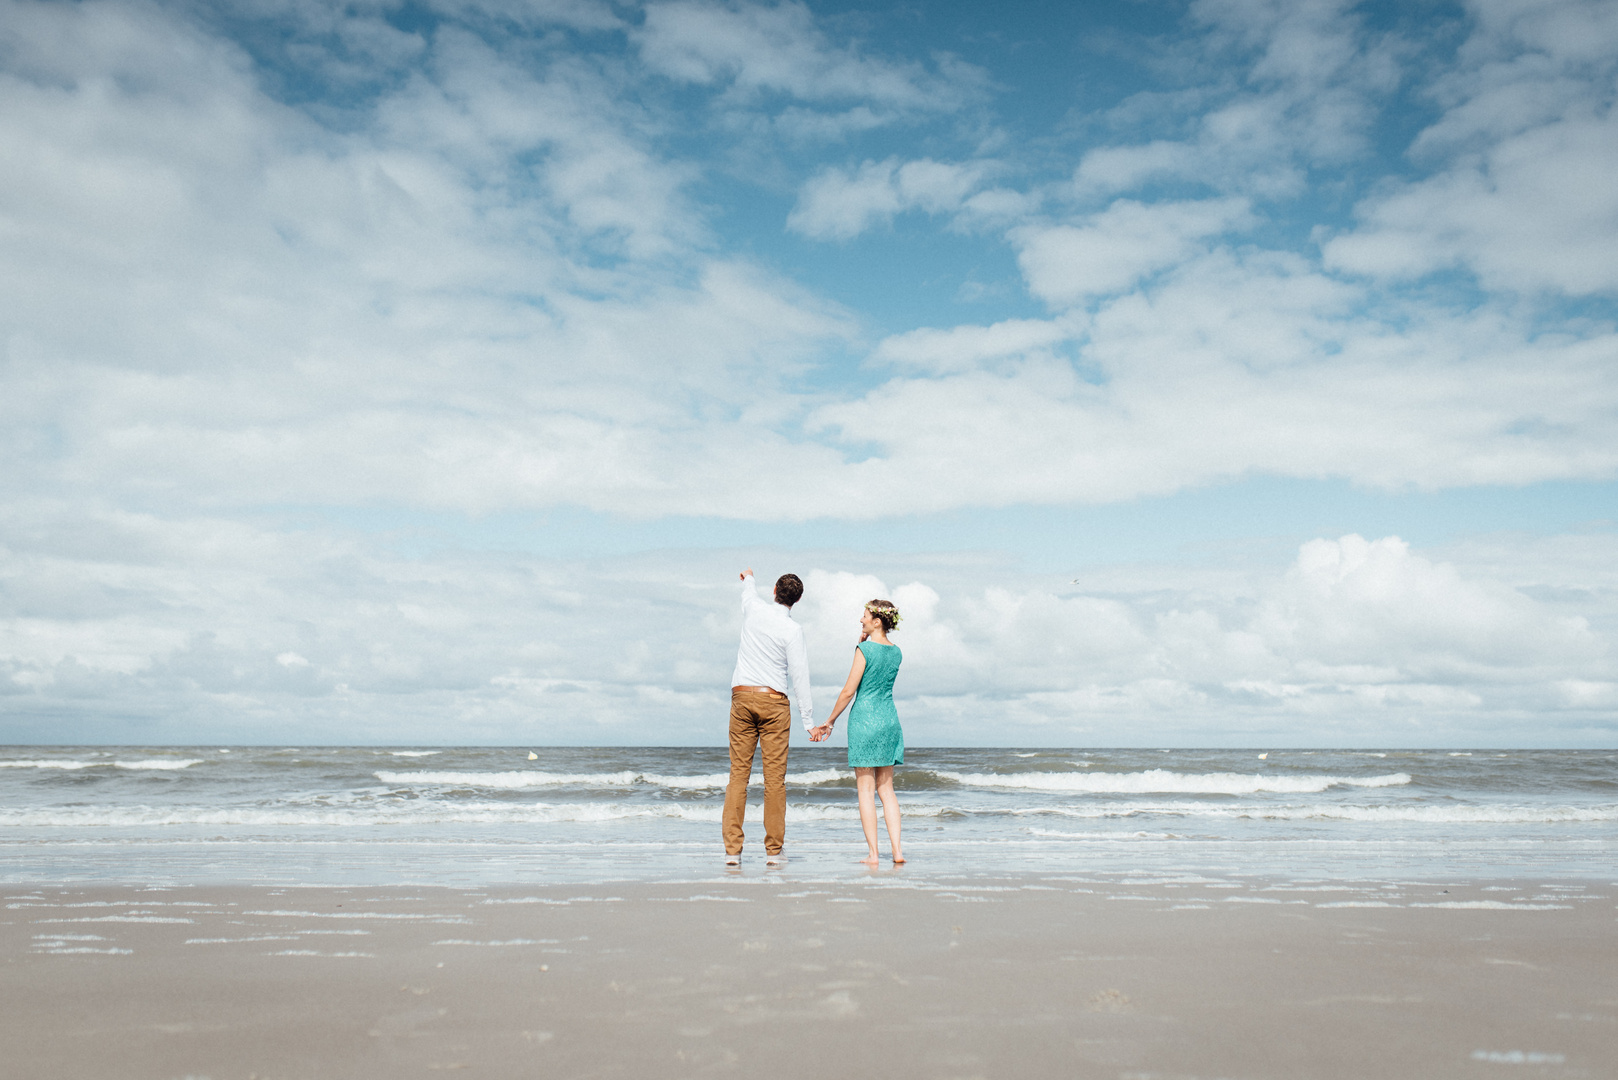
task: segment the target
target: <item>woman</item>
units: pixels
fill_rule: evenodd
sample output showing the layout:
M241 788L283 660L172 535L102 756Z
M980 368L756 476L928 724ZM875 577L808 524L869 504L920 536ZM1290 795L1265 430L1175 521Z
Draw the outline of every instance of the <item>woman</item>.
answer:
M865 604L861 620L862 634L849 676L826 723L819 728L817 741L826 737L852 699L854 703L849 715L848 763L856 772L860 819L869 850L865 863L875 865L879 862L876 812L873 797L880 796L894 864L905 863L901 847L899 810L893 788L893 766L903 763L903 736L891 692L902 658L902 651L886 638L901 620L893 603L878 599Z

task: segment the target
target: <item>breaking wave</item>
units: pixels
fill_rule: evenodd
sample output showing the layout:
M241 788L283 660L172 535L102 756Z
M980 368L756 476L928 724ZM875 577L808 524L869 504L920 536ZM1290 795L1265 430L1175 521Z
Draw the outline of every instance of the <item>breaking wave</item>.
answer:
M8 768L74 771L92 768L116 768L128 770L181 770L200 763L205 759L154 758L128 761L86 761L67 759L9 760L0 761L0 768Z
M1371 788L1409 785L1413 778L1405 772L1365 778L1317 775L1289 776L1227 773L1189 774L1155 769L1128 773L1085 772L1046 772L1003 774L936 772L936 776L966 786L1098 794L1156 794L1167 793L1244 795L1261 793L1304 794L1318 793L1337 786Z
M557 787L624 788L642 785L684 790L721 789L727 785L730 774L666 775L628 770L608 773L558 773L525 770L492 773L416 771L412 772L380 771L373 775L386 784L508 789ZM804 773L788 773L788 785L809 786L852 780L852 773L847 770L827 769ZM752 782L760 783L759 775L755 772Z

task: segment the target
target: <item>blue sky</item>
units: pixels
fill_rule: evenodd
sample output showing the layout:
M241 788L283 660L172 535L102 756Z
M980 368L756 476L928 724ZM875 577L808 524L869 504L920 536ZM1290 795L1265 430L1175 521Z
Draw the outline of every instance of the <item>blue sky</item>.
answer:
M1001 5L516 2L21 2L0 11L0 740L46 742L720 743L736 623L734 570L802 573L815 683L827 703L840 683L860 602L880 593L908 608L901 704L913 744L1613 746L1618 730L1618 125L1618 15L1609 3L1544 0L1395 4L1230 0Z

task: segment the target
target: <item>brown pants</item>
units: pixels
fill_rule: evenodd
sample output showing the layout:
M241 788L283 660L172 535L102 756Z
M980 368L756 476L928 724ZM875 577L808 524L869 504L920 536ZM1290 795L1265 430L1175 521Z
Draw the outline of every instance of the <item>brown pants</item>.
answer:
M753 691L733 690L729 725L730 777L727 787L722 820L722 835L727 854L741 854L744 840L743 821L755 748L761 744L764 782L764 825L766 854L778 855L783 847L786 803L785 779L791 728L790 705L785 697Z

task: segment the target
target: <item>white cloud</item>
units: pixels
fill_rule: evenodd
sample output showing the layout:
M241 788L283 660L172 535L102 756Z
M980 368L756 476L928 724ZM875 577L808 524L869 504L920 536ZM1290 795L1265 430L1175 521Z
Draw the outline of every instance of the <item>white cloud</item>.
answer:
M1587 339L1534 337L1531 328L1486 311L1452 317L1411 306L1397 332L1360 310L1362 291L1312 270L1296 255L1213 253L1174 269L1150 291L1108 300L1074 326L1078 365L1033 353L940 377L897 377L858 400L826 404L811 414L812 429L880 443L885 453L844 469L850 504L937 510L962 505L1010 506L1019 502L1112 501L1259 473L1314 478L1342 476L1382 488L1515 484L1618 471L1618 449L1603 418L1618 405L1618 389L1607 376L1611 340L1598 330Z
M1395 280L1457 267L1474 273L1486 289L1588 295L1618 291L1618 262L1610 254L1618 235L1618 193L1610 179L1618 170L1618 119L1611 114L1610 80L1618 73L1618 24L1608 4L1491 2L1473 5L1479 29L1461 52L1461 65L1434 78L1432 94L1446 106L1440 118L1413 142L1413 155L1439 167L1426 178L1390 184L1357 207L1358 226L1324 245L1327 266Z
M1269 0L1199 0L1190 7L1189 22L1203 31L1182 61L1186 69L1221 73L1203 85L1176 93L1147 92L1125 101L1109 116L1113 126L1137 139L1141 127L1167 128L1175 132L1145 141L1087 148L1073 174L1073 195L1083 201L1124 193L1154 182L1169 181L1204 185L1216 191L1264 199L1294 199L1306 192L1309 169L1351 161L1367 149L1380 104L1404 77L1401 63L1411 46L1392 36L1368 31L1354 5L1340 0L1303 0L1278 4ZM1238 79L1227 75L1232 58L1240 62Z
M440 27L406 78L377 90L365 124L335 129L266 96L241 51L170 14L106 5L24 6L4 31L29 68L0 77L0 134L17 152L0 161L0 207L11 230L0 268L6 362L0 433L12 461L0 488L14 496L55 491L189 511L198 506L386 504L471 511L575 504L610 512L806 518L1005 504L1128 499L1262 472L1422 487L1612 476L1610 340L1599 326L1547 336L1522 313L1450 313L1350 286L1294 255L1224 249L1220 237L1257 221L1258 205L1239 197L1151 204L1126 199L1067 224L1027 223L1012 232L1031 291L1054 306L1091 305L1053 322L1018 317L890 333L870 354L895 377L872 390L850 390L827 361L854 340L857 317L722 249L687 187L701 166L670 157L623 73L571 50L519 58L462 28ZM889 158L805 186L795 224L823 235L845 235L910 208L963 221L1030 213L1041 195L982 187L1003 162ZM779 477L797 497L759 507L737 461Z
M952 164L923 159L901 163L894 157L880 162L866 161L852 173L834 167L823 170L805 182L787 222L788 227L809 237L821 239L848 239L907 210L918 209L932 213L956 211L993 168L987 161Z
M1094 149L1084 155L1074 175L1075 187L1082 193L1104 193L1130 190L1156 178L1190 175L1196 171L1201 159L1195 149L1186 143L1163 140L1157 140L1147 144L1128 146L1110 146Z
M1600 661L1605 645L1582 618L1556 615L1518 591L1498 583L1467 580L1454 566L1434 563L1413 553L1396 536L1369 542L1357 535L1305 543L1285 582L1255 620L1255 626L1272 647L1326 677L1348 682L1365 681L1365 673L1397 672L1404 677L1448 682L1493 675L1504 669L1530 669Z
M1408 489L1618 476L1612 332L1598 319L1560 324L1506 299L1459 310L1385 283L1447 265L1473 269L1489 288L1611 291L1612 172L1610 13L1601 5L1480 4L1459 61L1422 84L1442 115L1411 149L1416 177L1379 186L1322 262L1229 239L1269 236L1309 208L1288 199L1321 176L1352 198L1369 125L1403 46L1368 32L1342 4L1201 4L1183 46L1208 84L1130 104L1132 145L1017 144L981 118L982 75L951 60L887 59L832 34L801 5L655 4L635 31L609 6L471 4L430 30L400 32L372 8L295 3L255 7L291 59L268 62L180 8L104 1L0 8L0 454L0 681L7 717L138 717L132 741L287 724L312 733L354 716L352 737L662 739L662 722L713 723L734 642L727 554L564 563L514 555L403 556L330 525L264 526L265 507L388 507L472 514L565 506L646 518L873 519L966 508L1124 500L1266 473ZM806 555L817 680L836 690L851 642L845 605L887 592L905 608L910 703L940 741L980 736L984 714L1022 737L1225 731L1319 717L1324 732L1386 732L1433 715L1473 732L1540 709L1594 731L1615 685L1610 545L1536 556L1558 573L1526 581L1518 550L1440 558L1384 539L1307 547L1296 567L1252 566L1244 575L1059 589L988 562ZM932 214L968 256L937 269L1015 288L1006 237L1030 292L1060 313L1035 319L1021 300L951 320L905 306L849 312L769 268L792 263L762 230L736 243L714 194L759 158L758 190L799 195L790 226L811 237L851 237L904 213ZM936 124L890 157L837 168L803 147L923 116ZM1154 202L1111 195L1174 177L1203 183L1220 197ZM857 372L862 325L883 334Z
M918 63L867 58L855 46L834 44L818 26L808 6L788 0L774 5L709 3L698 0L648 4L643 27L636 36L642 59L653 69L672 78L695 84L726 84L739 94L779 93L804 101L860 100L884 110L928 112L953 110L980 95L983 77L978 70L948 57L939 59L940 73L929 72Z
M883 339L872 355L872 360L902 368L938 374L972 370L987 360L1045 350L1073 336L1072 329L1057 321L1013 319L986 326L963 325L947 329L921 328Z
M1563 120L1494 144L1479 164L1468 164L1365 203L1360 209L1361 224L1353 231L1328 242L1324 248L1325 264L1334 269L1393 278L1411 278L1454 267L1472 270L1487 289L1535 292L1549 289L1576 296L1618 291L1618 261L1611 256L1618 233L1618 194L1609 178L1618 173L1618 118Z
M311 739L341 723L346 738L392 742L711 743L721 737L738 621L734 572L744 555L720 551L561 562L513 553L399 555L372 541L197 518L174 522L120 512L89 515L36 503L0 537L0 701L10 739L90 738L132 742ZM1611 535L1586 535L1428 556L1393 538L1311 540L1289 565L1147 566L1088 572L1072 587L974 559L774 552L759 573L800 572L808 588L796 612L808 639L819 711L824 713L847 674L861 605L873 597L892 598L904 613L899 704L913 744L1214 743L1285 737L1294 745L1520 743L1528 715L1541 742L1610 740L1618 586L1575 595L1532 595L1559 577L1585 582L1584 561L1618 565Z
M1143 277L1186 260L1203 248L1202 241L1253 224L1248 202L1239 198L1146 205L1122 199L1080 225L1030 226L1011 231L1011 239L1019 248L1018 261L1031 292L1053 306L1070 306L1092 296L1123 292Z

